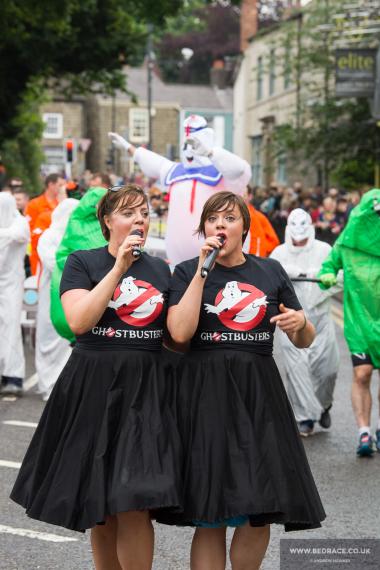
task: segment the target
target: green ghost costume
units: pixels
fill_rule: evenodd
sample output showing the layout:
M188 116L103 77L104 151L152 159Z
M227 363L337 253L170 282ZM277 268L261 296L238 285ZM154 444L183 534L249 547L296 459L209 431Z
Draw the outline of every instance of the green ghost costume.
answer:
M376 212L376 205L380 206L380 189L372 189L363 196L359 204L352 211L347 226L339 237L329 255L322 265L318 277L329 274L337 274L340 269L344 269L344 334L351 353L364 353L369 355L375 368L380 368L380 213ZM319 286L324 289L323 285Z
M59 291L60 283L63 270L68 255L77 250L86 250L103 246L107 243L102 234L99 222L97 218L97 212L96 207L99 201L107 191L104 187L96 187L89 190L81 200L79 205L70 217L64 236L58 249L56 255L56 265L52 275L51 286L51 319L55 328L60 335L70 341L74 341L75 337L68 325L64 314L60 298Z

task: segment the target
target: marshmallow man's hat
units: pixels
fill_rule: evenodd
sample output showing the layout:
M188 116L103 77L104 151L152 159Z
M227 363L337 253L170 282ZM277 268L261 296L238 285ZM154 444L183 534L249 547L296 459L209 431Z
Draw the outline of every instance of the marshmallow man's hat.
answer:
M214 133L213 129L208 127L207 122L205 118L199 115L191 115L185 119L183 124L184 130L185 139L190 138L193 134L197 133L199 137L208 147L212 148L214 145Z

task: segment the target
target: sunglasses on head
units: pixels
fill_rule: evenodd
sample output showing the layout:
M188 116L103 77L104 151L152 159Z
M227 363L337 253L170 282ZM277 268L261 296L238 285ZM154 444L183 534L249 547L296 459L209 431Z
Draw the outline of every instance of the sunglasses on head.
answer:
M126 187L124 186L126 185L118 185L110 187L106 190L113 192L116 192Z

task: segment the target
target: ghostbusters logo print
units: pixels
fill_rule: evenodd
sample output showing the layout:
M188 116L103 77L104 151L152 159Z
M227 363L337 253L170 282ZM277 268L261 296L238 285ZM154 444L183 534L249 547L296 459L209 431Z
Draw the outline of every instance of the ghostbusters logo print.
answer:
M114 293L113 299L109 301L108 307L114 309L120 319L130 325L138 327L143 327L155 321L162 311L164 302L162 293L149 283L132 277L127 277L119 284Z
M215 300L215 305L207 304L204 305L206 312L217 315L219 319L225 327L238 331L247 331L252 329L259 325L266 313L268 301L266 295L260 290L254 286L246 283L240 283L236 281L231 281L226 283L225 287L217 293Z

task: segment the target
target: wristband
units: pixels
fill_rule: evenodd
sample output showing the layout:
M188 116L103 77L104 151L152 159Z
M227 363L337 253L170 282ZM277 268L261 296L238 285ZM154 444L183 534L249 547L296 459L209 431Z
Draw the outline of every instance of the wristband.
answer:
M306 315L304 313L304 322L302 326L298 331L299 332L300 332L306 327L307 321Z

